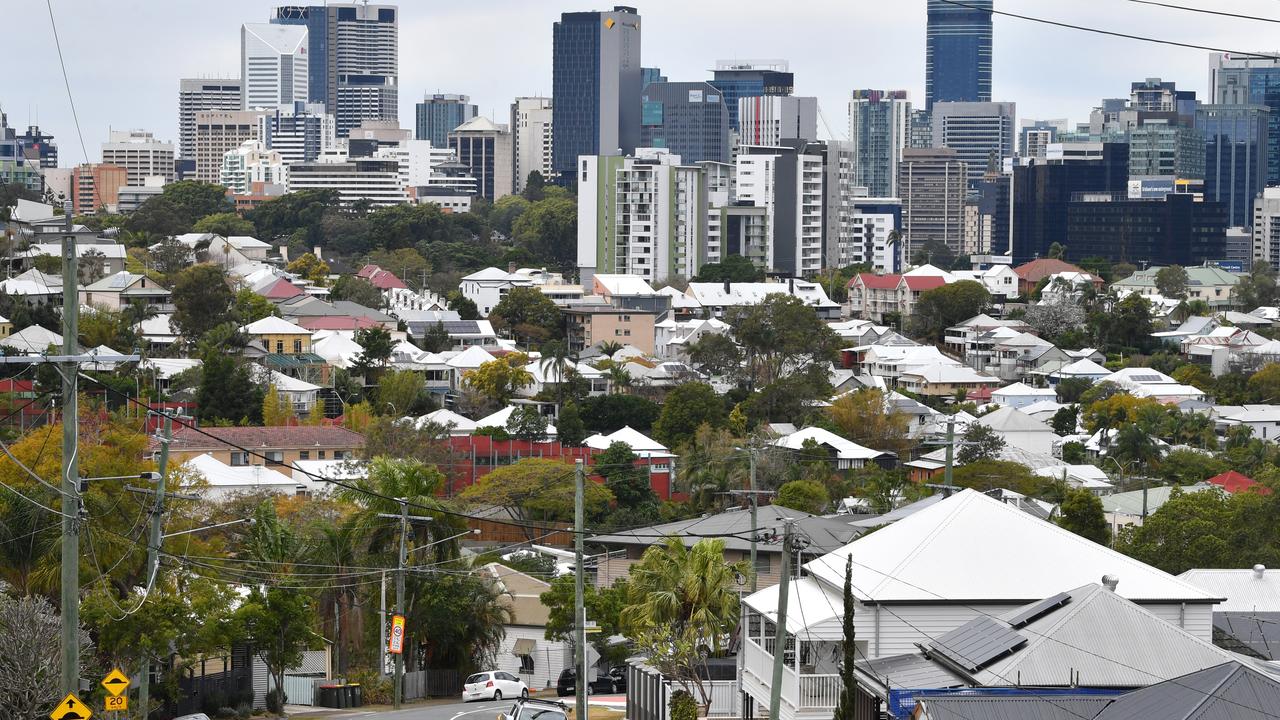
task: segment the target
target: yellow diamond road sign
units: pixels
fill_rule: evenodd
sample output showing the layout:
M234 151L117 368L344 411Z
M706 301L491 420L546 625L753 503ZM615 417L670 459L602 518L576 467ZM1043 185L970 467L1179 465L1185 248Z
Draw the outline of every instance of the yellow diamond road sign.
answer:
M84 704L73 693L67 695L50 714L51 720L89 720L92 716L92 711Z
M102 680L101 684L111 696L116 697L127 691L130 685L130 680L118 669L114 669Z

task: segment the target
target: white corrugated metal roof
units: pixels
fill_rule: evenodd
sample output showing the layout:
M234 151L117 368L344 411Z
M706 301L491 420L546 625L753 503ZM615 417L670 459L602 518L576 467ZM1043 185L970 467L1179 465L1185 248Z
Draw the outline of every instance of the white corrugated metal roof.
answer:
M1269 570L1264 567L1259 571L1252 569L1194 569L1184 572L1178 577L1213 594L1227 599L1213 608L1219 612L1280 612L1280 570L1273 569Z
M858 576L854 593L863 601L897 602L912 601L1026 601L1048 597L1067 588L1097 581L1107 573L1120 577L1119 594L1138 601L1161 600L1211 602L1216 596L1173 576L973 490L965 490L805 565L808 571L833 587L842 587L845 558L852 555Z

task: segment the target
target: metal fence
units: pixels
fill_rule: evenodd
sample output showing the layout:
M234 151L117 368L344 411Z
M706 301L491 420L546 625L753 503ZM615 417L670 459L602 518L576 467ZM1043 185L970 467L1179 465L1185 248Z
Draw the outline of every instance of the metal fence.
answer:
M630 720L669 720L669 705L671 694L681 688L665 678L656 670L632 658L628 668L627 713ZM726 680L703 680L703 686L710 694L710 706L706 717L725 720L742 717L741 694L738 679ZM693 693L696 701L702 703L701 695L695 689ZM712 677L723 673L713 672Z
M318 694L316 689L319 685L332 681L326 680L323 676L307 675L285 675L283 684L288 704L294 705L311 706L316 705L316 698Z
M430 669L426 670L405 672L403 679L403 698L407 700L419 699L429 697L444 697L461 694L463 687L463 677L459 671L443 669Z

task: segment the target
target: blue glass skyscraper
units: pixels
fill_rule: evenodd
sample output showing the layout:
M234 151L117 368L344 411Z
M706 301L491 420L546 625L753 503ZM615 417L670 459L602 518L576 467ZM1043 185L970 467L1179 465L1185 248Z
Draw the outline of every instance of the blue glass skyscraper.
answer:
M729 127L735 131L740 130L738 111L740 97L789 96L794 92L794 75L789 70L788 62L781 60L736 61L718 61L710 83L720 91L729 115Z
M1203 134L1205 141L1205 196L1207 200L1222 202L1227 205L1228 227L1248 227L1252 225L1253 201L1266 185L1267 169L1267 151L1269 136L1268 120L1270 113L1265 106L1251 105L1205 105L1200 107L1196 115L1196 126Z
M992 97L992 43L993 33L992 16L993 0L966 0L962 3L952 3L945 0L928 0L927 9L926 90L926 110L932 110L934 102L990 102Z
M672 154L679 155L683 164L690 164L705 161L730 162L730 145L727 109L720 92L713 86L705 82L654 82L647 85L642 95L642 146L667 148Z
M618 6L612 11L564 13L553 28L553 167L561 184L574 182L578 156L631 154L640 141L642 80L640 18L635 8Z
M433 147L446 147L448 143L448 134L455 129L477 116L477 106L469 102L469 97L465 95L449 94L430 94L425 97L423 102L416 104L415 139L430 141Z

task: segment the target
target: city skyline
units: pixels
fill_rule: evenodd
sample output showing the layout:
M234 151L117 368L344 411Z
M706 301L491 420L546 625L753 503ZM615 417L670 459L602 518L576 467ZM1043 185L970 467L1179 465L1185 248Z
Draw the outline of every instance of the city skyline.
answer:
M717 59L785 58L796 77L795 95L818 97L824 121L819 127L819 137L845 138L847 93L856 88L907 89L914 104L924 104L925 2L909 3L899 8L831 7L817 1L792 4L789 16L780 18L765 4L746 4L729 16L714 7L657 0L637 6L645 26L643 65L660 68L673 81L707 80ZM53 6L89 160L96 160L110 129L145 129L166 140L178 141L177 100L179 78L235 76L239 61L239 28L243 23L266 22L277 4L247 0L184 8L184 23L161 32L147 32L161 13L101 16L85 2L62 2ZM468 93L484 116L502 123L515 96L551 95L551 25L565 11L609 9L609 4L516 3L505 0L484 7L404 5L401 12L399 126L412 128L415 104L428 92ZM1019 119L1062 117L1080 123L1102 98L1126 96L1130 81L1159 76L1206 97L1209 52L1111 38L996 16L995 21L993 100L1018 102ZM1002 0L996 9L1239 51L1265 51L1256 45L1258 22L1117 2L1048 5L1024 0ZM36 124L55 136L67 164L84 161L64 89L56 71L57 57L46 22L15 38L15 53L56 74L52 78L31 73L15 79L0 100L14 127ZM166 60L152 63L132 52L98 55L85 50L96 34L117 38L125 48L145 48ZM1276 15L1273 4L1252 0L1231 7L1235 12ZM1058 59L1074 54L1067 73ZM508 22L492 23L495 7ZM811 23L814 13L823 13L827 22ZM876 25L876 32L859 32L865 25ZM483 28L483 33L461 31L466 28Z

